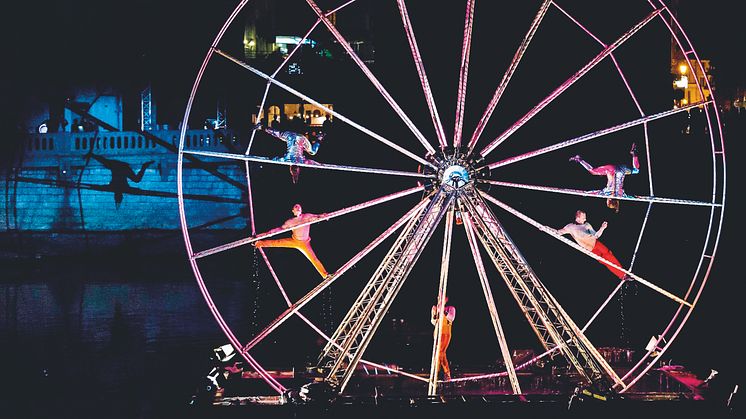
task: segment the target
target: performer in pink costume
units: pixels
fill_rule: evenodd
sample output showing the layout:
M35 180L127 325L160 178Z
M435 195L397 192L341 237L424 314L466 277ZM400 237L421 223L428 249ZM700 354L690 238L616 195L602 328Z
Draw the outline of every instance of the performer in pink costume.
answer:
M614 165L610 164L596 167L595 168L590 164L581 158L580 155L573 156L570 160L580 163L590 174L607 177L607 184L605 188L594 192L601 195L610 196L607 200L607 206L617 212L619 212L620 201L611 197L621 197L626 196L623 189L623 183L626 175L635 174L639 173L639 161L636 150L636 144L633 143L630 152L632 156L632 167L625 165Z

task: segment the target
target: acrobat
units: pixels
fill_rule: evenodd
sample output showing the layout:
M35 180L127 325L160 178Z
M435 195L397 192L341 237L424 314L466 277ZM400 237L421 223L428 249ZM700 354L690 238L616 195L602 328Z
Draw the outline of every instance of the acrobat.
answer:
M270 247L289 248L294 248L302 252L313 265L321 276L326 280L330 275L316 255L311 246L310 225L298 226L301 224L319 219L327 214L319 214L303 213L302 208L300 204L295 204L292 209L293 217L284 222L281 227L269 230L268 233L274 233L288 228L292 228L292 237L278 239L260 240L253 243L256 248Z
M621 264L611 251L598 239L607 227L608 224L605 220L597 232L587 221L585 212L581 210L577 210L575 218L575 223L568 224L561 229L557 230L557 234L561 235L570 234L577 244L608 261L618 266L622 266ZM631 280L632 278L619 269L606 262L600 261L610 271L621 280Z
M451 376L451 373L448 360L446 354L451 338L451 331L453 322L455 319L456 311L455 307L446 305L444 308L444 317L442 320L442 328L440 338L440 350L438 353L438 363L443 372L445 380L450 380ZM435 326L434 333L434 339L437 338L438 328L438 308L437 304L432 306L431 311L431 323ZM447 305L448 299L446 295L445 302Z
M632 156L632 167L625 165L615 165L611 164L595 167L582 159L580 155L573 156L568 160L577 162L593 175L603 176L607 176L607 184L605 188L601 190L592 192L601 195L610 196L607 199L607 207L619 213L620 200L613 198L628 196L624 194L623 186L625 175L633 175L639 173L639 161L636 150L636 144L633 142L630 152Z
M261 130L286 143L286 152L284 156L280 157L276 157L272 160L295 163L310 164L318 164L317 162L306 158L304 152L312 155L316 155L326 133L319 133L313 143L309 140L308 133L305 135L292 131L281 131L270 128L263 128L261 124L257 124L254 130ZM300 167L296 165L291 165L289 170L291 174L293 185L298 182Z

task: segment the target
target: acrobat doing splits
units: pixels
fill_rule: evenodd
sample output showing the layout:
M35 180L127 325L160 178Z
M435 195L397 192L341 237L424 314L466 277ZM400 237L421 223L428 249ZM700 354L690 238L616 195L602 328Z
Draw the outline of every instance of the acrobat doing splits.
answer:
M295 163L310 164L316 164L318 163L305 157L305 152L313 156L317 153L325 134L323 132L318 134L313 144L309 139L307 132L306 135L291 131L281 131L270 128L263 128L261 124L257 124L254 130L261 130L286 143L286 152L284 156L280 157L276 157L272 160ZM300 167L296 165L291 165L289 170L291 174L293 185L298 182Z
M605 220L597 232L587 221L585 212L581 210L577 210L575 218L575 223L568 224L556 233L560 235L570 234L577 244L608 261L616 265L621 267L622 265L610 250L598 239L607 227L608 224ZM610 271L621 280L631 280L632 278L619 269L606 262L600 261Z
M281 227L269 230L268 233L274 233L288 228L292 228L292 236L287 238L278 239L260 240L253 243L256 248L270 247L289 248L294 248L302 252L313 265L321 276L325 279L329 277L329 274L311 247L310 225L298 226L301 224L319 219L327 214L319 214L303 213L302 208L300 204L295 204L292 209L294 216L283 223Z
M632 167L625 165L615 165L611 164L595 167L582 159L580 155L573 156L568 160L577 162L593 175L603 176L607 176L607 184L605 188L601 190L591 192L610 197L607 200L607 207L614 210L615 212L619 212L620 203L618 199L614 199L614 197L625 197L623 186L624 179L626 175L633 175L639 173L639 161L636 150L636 144L633 142L630 152L632 156Z

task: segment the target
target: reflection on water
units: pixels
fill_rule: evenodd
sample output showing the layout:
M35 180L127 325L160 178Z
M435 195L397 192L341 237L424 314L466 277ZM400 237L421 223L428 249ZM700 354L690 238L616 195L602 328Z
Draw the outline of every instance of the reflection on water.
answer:
M0 386L0 411L21 413L17 417L46 416L52 412L72 417L86 416L109 417L149 417L187 403L206 367L208 350L225 341L207 309L190 272L143 272L138 269L125 273L102 268L92 271L69 266L10 270L6 268L0 286L0 361L4 377ZM223 298L223 308L229 317L242 314L244 298ZM236 293L230 285L214 289L216 296Z

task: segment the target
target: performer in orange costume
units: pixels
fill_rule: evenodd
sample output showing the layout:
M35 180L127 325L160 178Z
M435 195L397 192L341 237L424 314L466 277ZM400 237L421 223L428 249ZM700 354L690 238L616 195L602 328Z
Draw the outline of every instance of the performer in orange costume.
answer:
M317 257L311 246L310 225L292 228L292 236L287 238L255 241L253 244L256 248L269 247L294 248L302 252L313 265L323 278L329 277L329 274L324 267L322 263ZM293 227L306 222L315 220L327 214L318 214L303 213L302 208L300 204L295 204L292 209L294 217L287 220L281 227L270 230L269 233L273 233L284 229Z
M451 338L451 331L456 312L455 307L451 306L444 306L444 312L445 316L442 320L442 329L440 339L441 343L438 355L438 361L443 372L445 380L450 380L451 374L449 364L446 355L446 351L449 345ZM438 326L438 309L437 305L433 305L431 311L431 322L435 327L434 334L434 338L437 338ZM447 295L445 298L445 303L449 302Z

